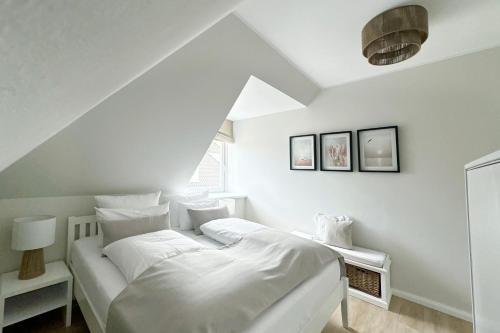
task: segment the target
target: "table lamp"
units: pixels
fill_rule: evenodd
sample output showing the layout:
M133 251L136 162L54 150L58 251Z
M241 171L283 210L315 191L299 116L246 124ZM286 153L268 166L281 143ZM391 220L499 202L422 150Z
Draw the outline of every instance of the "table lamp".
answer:
M45 265L43 252L43 248L53 244L55 240L56 217L52 216L34 216L30 217L14 218L12 233L12 250L24 251L18 278L22 280L32 279L45 273Z

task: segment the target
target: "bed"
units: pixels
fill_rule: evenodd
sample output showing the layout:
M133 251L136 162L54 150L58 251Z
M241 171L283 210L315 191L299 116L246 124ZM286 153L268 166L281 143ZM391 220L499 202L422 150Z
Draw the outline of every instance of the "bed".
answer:
M115 265L107 258L102 256L97 239L98 230L95 216L84 216L82 217L70 217L68 223L67 262L74 276L75 286L74 294L91 332L96 333L105 332L108 310L112 301L128 286L125 278ZM348 283L347 278L341 277L339 260L325 266L319 273L300 284L258 316L244 332L246 333L279 332L317 333L321 331L337 307L341 305L343 326L347 328L347 299ZM181 231L180 233L195 240L208 247L218 248L223 245L204 235L198 236L191 231Z

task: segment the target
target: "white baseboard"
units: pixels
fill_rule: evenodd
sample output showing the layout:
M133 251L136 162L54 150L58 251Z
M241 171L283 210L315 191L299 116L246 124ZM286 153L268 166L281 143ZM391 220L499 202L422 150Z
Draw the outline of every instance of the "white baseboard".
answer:
M392 293L396 296L424 306L441 312L449 315L455 317L471 322L472 322L472 314L468 312L440 303L423 297L419 296L403 291L395 289L392 289Z

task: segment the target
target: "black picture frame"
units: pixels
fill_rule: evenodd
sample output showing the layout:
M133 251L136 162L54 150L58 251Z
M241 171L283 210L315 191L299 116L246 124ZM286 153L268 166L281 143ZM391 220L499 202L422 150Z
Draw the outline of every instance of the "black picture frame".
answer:
M316 134L307 134L303 135L289 136L289 159L290 159L289 163L290 170L309 171L315 171L317 170L316 145ZM293 157L293 143L296 138L305 138L307 137L311 137L313 145L312 150L312 159L313 167L309 168L298 168L296 165L294 168Z
M353 172L353 154L352 135L352 131L339 131L337 132L319 133L320 141L319 147L320 151L320 170L323 171L346 172ZM325 158L323 150L323 145L324 137L332 135L343 135L348 134L349 138L349 168L347 169L329 169L325 168L324 161Z
M358 164L358 168L359 172L373 172L396 173L400 173L400 166L399 147L398 130L398 126L384 126L386 127L381 127L361 129L357 130L357 144ZM386 131L389 130L393 130L394 132L395 139L394 141L395 147L390 147L395 149L396 156L395 157L396 165L394 169L390 170L388 166L385 170L383 166L372 167L372 169L367 169L363 164L364 158L362 155L362 147L363 141L362 134L371 131ZM394 159L391 152L391 157L394 161Z

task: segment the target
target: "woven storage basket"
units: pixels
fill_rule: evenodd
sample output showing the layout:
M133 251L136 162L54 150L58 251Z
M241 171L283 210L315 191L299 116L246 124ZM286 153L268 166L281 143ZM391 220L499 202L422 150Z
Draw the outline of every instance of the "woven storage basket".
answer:
M361 291L368 294L376 297L381 298L381 278L379 273L358 267L346 263L346 269L350 287Z

